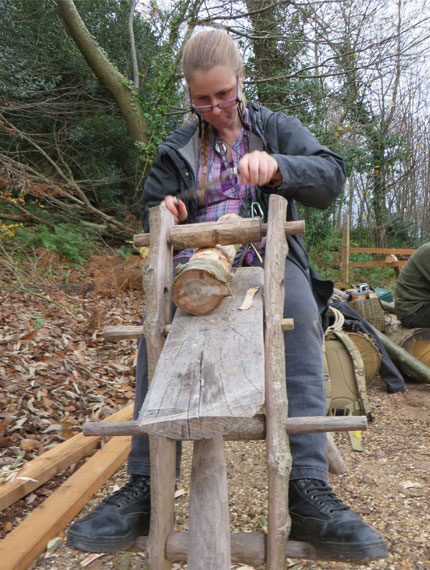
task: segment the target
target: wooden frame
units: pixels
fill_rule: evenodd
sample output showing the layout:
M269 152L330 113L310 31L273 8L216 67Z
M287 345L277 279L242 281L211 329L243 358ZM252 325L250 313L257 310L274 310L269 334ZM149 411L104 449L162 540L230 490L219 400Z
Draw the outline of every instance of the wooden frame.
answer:
M350 232L349 215L345 214L343 218L342 243L340 254L341 254L341 280L346 283L349 283L349 273L351 268L366 267L389 267L394 269L397 277L399 272L399 268L403 267L407 261L403 260L399 261L394 260L382 260L374 259L371 261L362 261L356 262L350 261L350 255L356 253L369 253L375 256L380 255L406 255L411 256L415 251L415 249L405 248L378 248L356 247L350 247Z
M123 434L150 432L151 448L151 530L148 538L138 538L134 547L146 548L149 570L168 570L170 560L187 560L188 570L230 570L232 561L245 562L256 559L266 561L267 570L285 570L286 556L295 551L301 557L316 558L314 549L307 543L289 543L288 485L291 461L287 432L329 431L334 428L333 418L287 418L288 405L285 380L284 331L293 328L293 324L282 319L284 292L285 260L288 251L285 236L297 232L297 226L285 223L287 200L272 194L269 206L269 220L267 226L247 220L240 220L231 224L227 236L223 231L222 244L227 245L244 241L242 227L252 226L253 241L260 241L262 235L267 235L264 275L264 368L265 416L238 416L236 421L229 422L223 415L226 427L224 434L218 429L209 432L204 428L194 437L189 429L183 429L180 436L168 425L161 432L152 420L146 425L147 419L140 416L137 421L111 427L112 433ZM160 375L158 364L165 341L165 335L176 331L178 318L170 325L170 297L173 244L180 243L183 248L194 246L214 246L221 238L218 225L206 231L202 224L189 224L184 231L173 228L173 218L163 206L151 209L151 247L144 278L147 297L147 310L144 328L136 327L135 336L144 334L148 347L149 378L156 380ZM232 437L243 440L266 438L268 453L269 522L267 538L263 533L251 533L253 537L231 534L229 529L228 494L223 440ZM173 495L175 476L175 438L180 439L195 439L190 494L190 529L188 533L172 533L174 504ZM106 428L87 423L85 433L95 433ZM121 338L121 334L131 335L134 331L110 330L111 337ZM354 429L363 429L363 417L347 419L355 423ZM330 452L336 456L336 448L330 439L328 446ZM339 431L345 418L336 418ZM340 460L337 467L341 473L345 468ZM203 245L197 240L205 235ZM211 417L207 425L215 425ZM169 336L165 349L171 344ZM171 406L167 405L166 409L170 414ZM208 421L205 415L200 421ZM209 379L205 376L205 387Z

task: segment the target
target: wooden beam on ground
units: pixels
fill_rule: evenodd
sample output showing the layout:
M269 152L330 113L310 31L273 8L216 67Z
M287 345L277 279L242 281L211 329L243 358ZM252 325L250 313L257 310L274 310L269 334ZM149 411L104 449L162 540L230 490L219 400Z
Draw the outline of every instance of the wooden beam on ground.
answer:
M284 427L288 417L288 404L285 379L286 375L285 366L284 334L281 327L284 299L285 262L288 251L287 242L282 227L286 217L287 201L279 195L271 194L269 203L268 226L264 275L265 353L265 391L268 492L267 570L286 570L285 550L290 529L290 519L288 509L288 484L292 461L287 433Z
M20 525L7 535L5 539L0 542L0 563L2 570L26 570L29 566L44 550L49 540L58 535L79 512L93 495L118 469L127 458L130 448L130 438L113 438L98 451L79 469L71 476L47 499L28 516Z
M86 437L82 434L78 434L37 457L25 465L13 481L9 481L0 485L0 511L6 508L13 503L42 485L70 466L89 454L99 445L102 434L91 438ZM133 417L133 405L130 405L100 422L96 425L105 425L109 422L125 422Z

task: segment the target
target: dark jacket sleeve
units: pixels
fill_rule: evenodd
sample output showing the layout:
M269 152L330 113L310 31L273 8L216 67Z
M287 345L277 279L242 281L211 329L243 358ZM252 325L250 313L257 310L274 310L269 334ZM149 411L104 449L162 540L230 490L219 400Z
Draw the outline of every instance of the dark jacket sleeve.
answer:
M141 214L143 227L145 232L149 232L149 212L150 208L159 205L167 195L175 195L195 185L195 175L192 169L178 153L178 148L187 143L197 127L194 123L188 123L170 135L165 142L160 145L158 152L153 162L150 173L145 181L141 202ZM189 212L194 206L186 201L186 205Z
M294 199L304 205L323 209L329 206L340 193L346 179L346 168L342 158L320 144L314 135L296 118L278 112L270 114L265 125L268 144L268 151L277 161L283 178L281 187L275 191L288 199Z

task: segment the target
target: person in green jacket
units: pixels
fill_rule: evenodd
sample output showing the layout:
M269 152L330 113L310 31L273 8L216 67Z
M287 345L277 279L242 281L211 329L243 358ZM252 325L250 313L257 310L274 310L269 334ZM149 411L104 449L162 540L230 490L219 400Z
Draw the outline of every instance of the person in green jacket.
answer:
M404 327L411 328L419 328L430 327L430 241L419 247L410 258L400 273L395 289L395 307L396 315Z

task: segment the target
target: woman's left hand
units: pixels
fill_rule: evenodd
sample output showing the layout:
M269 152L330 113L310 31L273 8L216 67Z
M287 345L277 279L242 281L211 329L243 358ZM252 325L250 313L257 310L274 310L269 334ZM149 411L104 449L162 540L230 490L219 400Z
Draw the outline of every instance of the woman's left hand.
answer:
M267 184L271 179L276 178L279 173L277 160L265 151L254 151L244 155L239 162L238 167L238 172L241 178L242 183L247 184L263 186Z

